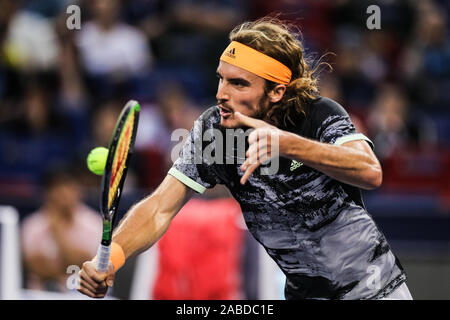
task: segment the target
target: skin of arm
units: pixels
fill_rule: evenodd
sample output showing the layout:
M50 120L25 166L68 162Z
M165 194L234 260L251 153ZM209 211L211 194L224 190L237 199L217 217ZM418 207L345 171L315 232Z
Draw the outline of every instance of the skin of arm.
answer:
M256 129L249 136L249 147L246 153L247 158L240 170L245 171L240 183L244 184L253 171L263 162L276 156L284 156L301 162L339 181L364 189L373 189L379 187L382 182L382 171L380 163L367 142L363 140L350 141L341 145L336 145L314 141L286 131L281 130L261 120L255 119L236 113L235 117L242 124ZM278 141L278 146L271 145L273 141Z
M382 172L381 165L367 142L363 140L350 141L341 145L334 145L310 140L288 132L284 132L280 138L280 153L292 159L303 162L304 164L314 168L339 181L365 189L373 189L379 187L382 182Z
M114 232L112 240L122 247L126 259L148 249L158 241L168 228L171 221L182 207L191 197L194 191L172 176L167 175L161 184L150 196L145 198L132 207L121 221ZM108 270L105 274L95 271L95 262L92 260L84 262L79 274L79 282L77 290L86 295L93 298L102 298L106 295L107 289L113 285L115 271L113 264L109 262Z
M149 197L145 198L132 207L118 226L113 235L113 241L117 243L122 247L126 259L148 249L159 240L168 228L171 221L182 207L190 198L194 191L172 176L167 175L161 184Z

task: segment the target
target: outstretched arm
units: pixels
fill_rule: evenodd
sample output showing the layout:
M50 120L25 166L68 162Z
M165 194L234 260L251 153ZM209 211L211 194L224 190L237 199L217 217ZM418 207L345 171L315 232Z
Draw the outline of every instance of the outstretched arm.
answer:
M158 241L168 228L171 221L182 207L192 196L193 191L175 178L168 174L159 187L150 196L145 198L132 207L117 227L113 235L113 242L117 243L124 251L125 258L135 255L149 248ZM93 260L84 263L79 275L79 282L78 291L90 297L97 298L103 298L106 294L107 288L113 285L114 275L116 271L110 261L107 273L100 273L95 270L95 261Z
M150 248L166 231L171 221L184 204L189 200L192 195L193 191L171 175L167 175L155 192L132 207L117 227L113 235L113 241L119 244L124 251L125 258L135 255Z

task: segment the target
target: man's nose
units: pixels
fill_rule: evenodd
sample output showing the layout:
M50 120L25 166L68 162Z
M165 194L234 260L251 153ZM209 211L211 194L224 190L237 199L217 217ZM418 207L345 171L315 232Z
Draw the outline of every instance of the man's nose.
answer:
M228 101L229 100L229 96L226 90L226 88L224 85L222 80L221 83L219 83L216 95L216 98L219 103Z

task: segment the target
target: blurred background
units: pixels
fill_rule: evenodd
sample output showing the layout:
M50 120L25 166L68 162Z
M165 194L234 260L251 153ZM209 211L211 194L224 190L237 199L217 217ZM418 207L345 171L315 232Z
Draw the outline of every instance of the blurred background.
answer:
M48 0L0 0L0 299L83 299L73 288L75 269L95 254L101 231L99 208L100 177L87 171L85 160L92 147L107 145L118 114L128 99L139 100L142 110L136 146L120 207L120 216L135 202L151 192L162 180L171 164L170 153L175 143L169 139L174 128L190 128L199 114L214 103L217 83L215 72L220 54L228 43L228 32L239 23L273 14L299 28L306 51L313 60L330 51L326 59L333 67L333 72L325 70L320 74L321 95L334 99L346 108L358 129L372 139L384 170L383 187L363 194L366 205L407 272L410 291L415 299L450 299L450 2L443 0L340 0L336 1L314 0L92 0L88 1ZM219 187L190 201L173 222L168 232L154 248L131 260L118 272L115 286L108 296L113 299L283 299L284 277L246 230L239 207L226 191ZM369 30L366 25L368 6L374 4L381 8L381 30ZM80 29L69 30L66 23L73 13L65 10L75 3L81 10Z

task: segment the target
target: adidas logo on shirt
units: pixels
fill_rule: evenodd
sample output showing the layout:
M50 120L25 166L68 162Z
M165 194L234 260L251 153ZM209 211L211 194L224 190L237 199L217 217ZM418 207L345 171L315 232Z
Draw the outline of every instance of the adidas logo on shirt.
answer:
M290 169L291 172L303 165L303 163L301 162L295 161L297 160L292 160L291 164Z

